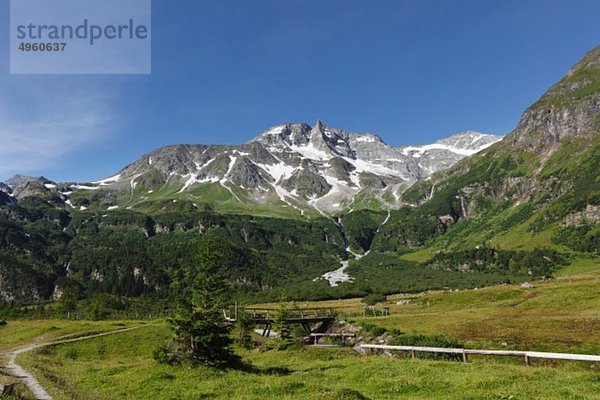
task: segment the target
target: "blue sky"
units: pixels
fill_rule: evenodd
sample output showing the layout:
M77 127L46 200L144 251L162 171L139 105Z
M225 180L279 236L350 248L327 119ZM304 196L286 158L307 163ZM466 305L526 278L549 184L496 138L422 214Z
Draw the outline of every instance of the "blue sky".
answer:
M331 126L358 132L376 132L392 145L427 143L465 129L504 134L515 127L522 112L589 50L600 43L600 1L481 1L263 0L153 0L152 44L152 75L143 76L18 76L9 74L9 1L0 0L0 151L0 179L18 172L45 176L58 181L87 181L109 176L139 156L162 145L178 143L237 144L245 142L270 126L284 122L313 122L320 118Z

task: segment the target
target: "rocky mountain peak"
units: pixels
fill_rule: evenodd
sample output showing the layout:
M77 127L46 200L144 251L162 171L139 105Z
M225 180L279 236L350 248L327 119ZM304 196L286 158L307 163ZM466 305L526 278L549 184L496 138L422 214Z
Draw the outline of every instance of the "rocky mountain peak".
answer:
M14 189L28 182L38 182L43 183L50 182L50 180L42 176L36 177L29 176L17 174L7 180L6 179L6 184L10 186L10 187Z
M559 147L561 143L577 137L588 141L600 133L600 90L600 46L591 51L580 61L572 67L566 76L553 86L535 103L524 112L518 126L509 136L511 144L515 147L536 153L546 158Z
M436 144L446 145L458 151L463 150L478 152L499 140L499 136L495 135L487 134L475 131L469 130L457 133L447 138L436 141Z
M276 125L263 132L258 136L246 143L248 144L257 142L269 145L286 144L290 145L297 144L304 144L308 141L309 133L313 127L305 123L288 123L286 124Z
M314 149L318 152L322 152L322 158L339 156L356 158L356 148L375 143L387 147L387 146L379 136L374 134L359 134L353 133L336 128L329 127L324 121L318 120L313 126L305 123L294 123L277 125L265 131L258 136L246 144L260 143L270 146L289 148L301 148L308 147L307 151ZM310 155L306 154L305 155L310 158Z
M578 73L585 70L598 69L600 68L600 46L597 47L588 52L585 56L568 71L566 78L569 78Z

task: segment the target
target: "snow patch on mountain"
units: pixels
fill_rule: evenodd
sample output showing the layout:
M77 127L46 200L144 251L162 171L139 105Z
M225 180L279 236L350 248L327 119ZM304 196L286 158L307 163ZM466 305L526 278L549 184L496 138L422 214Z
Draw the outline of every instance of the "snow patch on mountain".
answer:
M296 152L301 154L304 158L314 160L324 160L328 159L332 157L332 155L327 153L326 152L315 147L313 144L310 144L305 146L299 146L293 145L289 146L290 149Z
M273 165L257 163L255 164L268 173L274 180L276 182L280 182L281 180L289 178L297 169L297 168L286 164L282 162L277 163L279 164L273 164Z
M489 147L503 138L498 136L482 134L469 131L468 133L456 135L448 139L437 142L433 144L417 146L409 146L401 148L402 154L416 158L420 158L426 153L433 150L438 150L445 151L464 156L471 156ZM465 141L465 135L470 136L470 141ZM453 144L447 144L451 139L455 139ZM480 145L475 145L482 141L486 142Z
M121 174L116 174L116 175L100 180L92 182L91 183L98 185L105 186L118 181L121 179Z

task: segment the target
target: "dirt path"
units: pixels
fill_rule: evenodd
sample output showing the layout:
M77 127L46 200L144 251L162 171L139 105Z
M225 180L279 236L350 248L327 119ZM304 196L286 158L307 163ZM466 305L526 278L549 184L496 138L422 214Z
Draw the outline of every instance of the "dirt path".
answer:
M30 344L5 353L8 359L6 366L9 374L21 380L34 395L37 400L52 400L52 398L47 392L36 378L30 373L17 364L16 359L19 355L33 350L39 348L52 345L75 342L110 335L121 333L141 328L144 326L136 326L117 330L100 333L69 339Z

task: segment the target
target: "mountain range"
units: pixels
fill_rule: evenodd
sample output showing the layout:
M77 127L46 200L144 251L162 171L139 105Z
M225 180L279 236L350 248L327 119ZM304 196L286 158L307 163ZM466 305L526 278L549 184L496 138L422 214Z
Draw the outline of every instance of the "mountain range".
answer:
M499 141L502 137L470 131L462 132L429 145L398 147L390 147L376 134L356 134L327 126L319 120L314 126L302 123L290 123L272 127L247 143L239 146L179 145L164 147L147 154L109 178L89 183L55 183L43 177L34 178L17 175L4 184L4 202L10 201L6 194L17 200L34 195L55 195L55 201L64 201L67 206L86 209L92 207L109 209L122 208L146 209L166 200L185 202L193 207L207 204L217 209L277 209L301 215L324 214L363 208L397 208L400 203L400 194L414 183L453 165L462 158L476 153Z
M0 186L0 297L0 301L35 301L61 298L65 292L81 300L103 292L121 296L150 295L164 299L186 290L194 276L197 238L210 230L220 235L231 262L222 268L240 295L262 300L279 298L283 290L289 298L317 299L453 288L463 288L549 277L566 265L600 265L600 48L595 48L569 70L567 74L524 112L516 128L504 138L467 131L425 146L391 147L375 134L356 134L328 127L323 123L277 125L241 146L176 145L162 148L143 156L108 179L85 183L56 183L45 178L16 176Z

